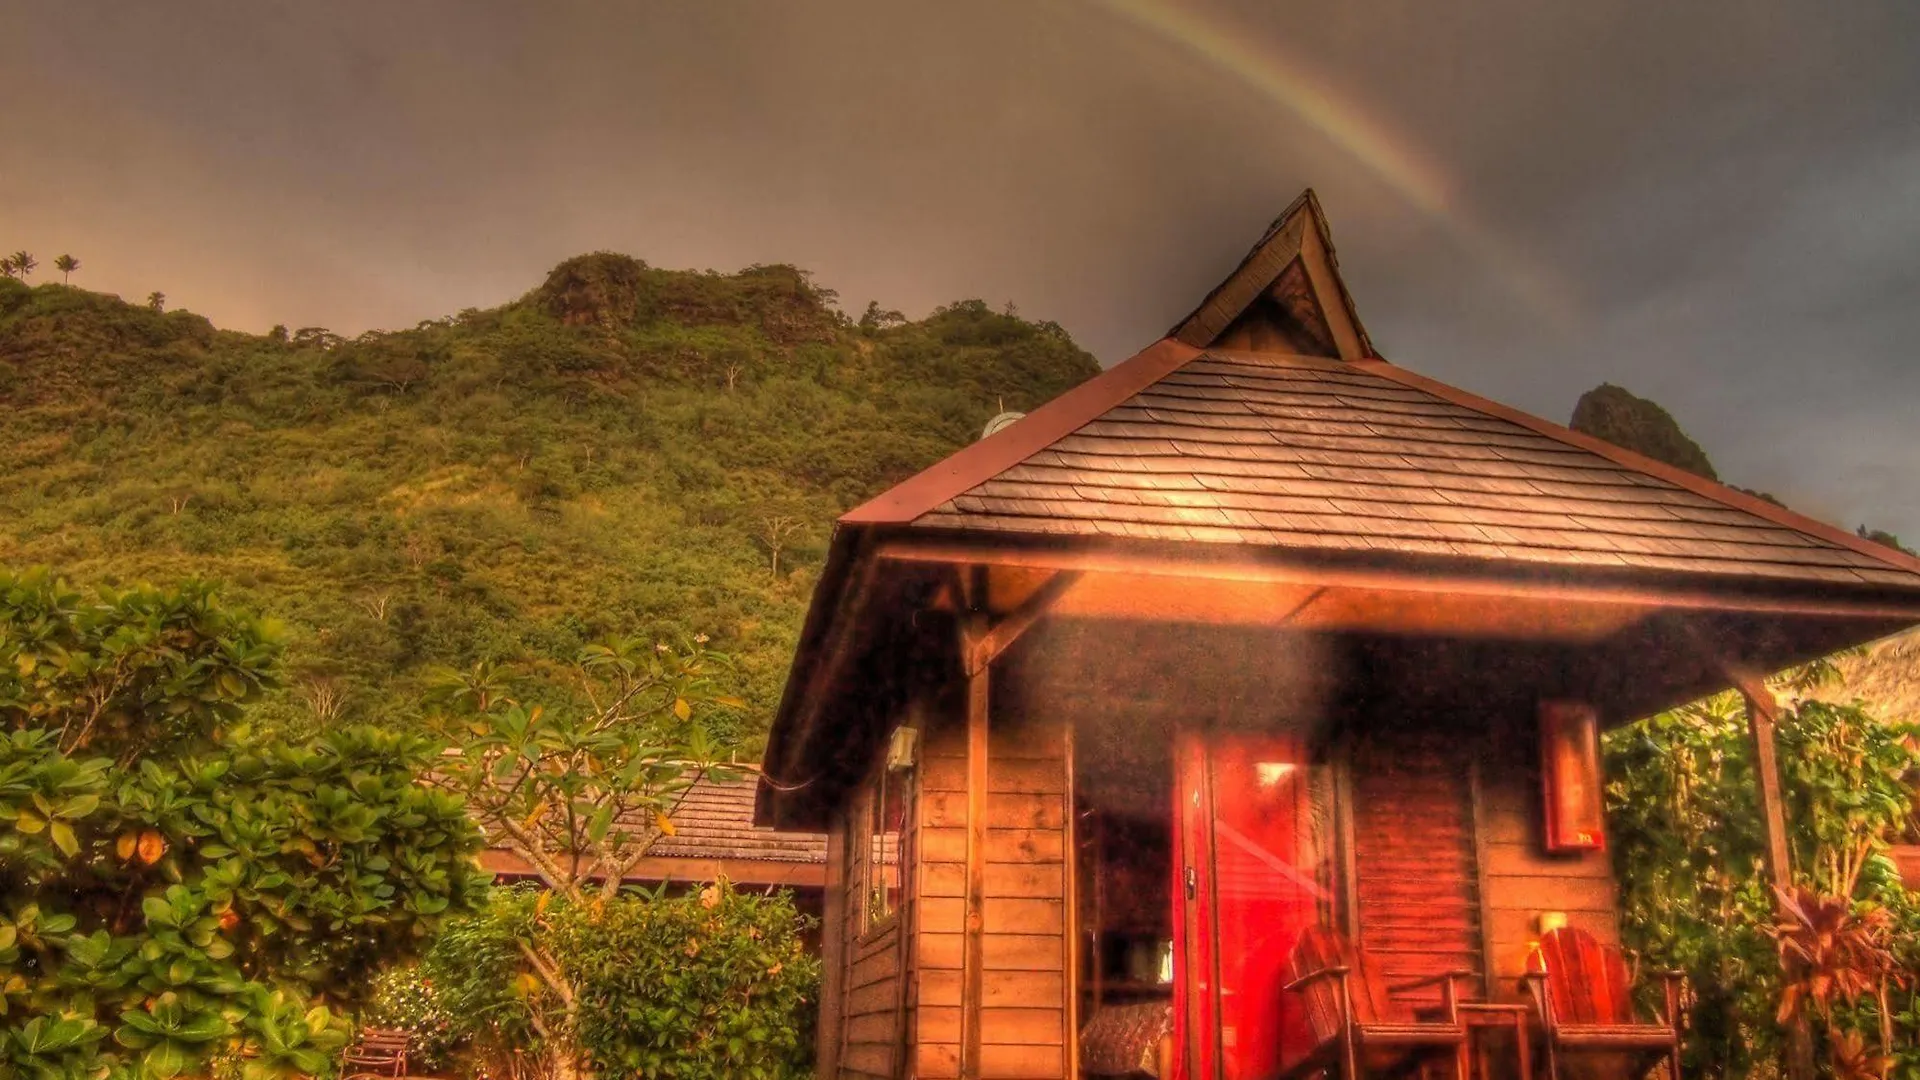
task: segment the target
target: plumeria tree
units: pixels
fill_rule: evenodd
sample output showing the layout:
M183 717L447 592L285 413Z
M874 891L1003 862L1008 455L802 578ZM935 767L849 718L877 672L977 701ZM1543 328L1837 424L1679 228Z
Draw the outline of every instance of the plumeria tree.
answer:
M546 930L560 911L607 904L660 837L673 831L672 814L691 785L703 775L724 772L708 732L716 715L743 707L741 700L721 693L717 680L731 665L698 638L679 649L633 637L588 648L566 672L509 669L490 664L440 674L431 701L435 716L455 745L438 764L439 783L462 796L492 848L517 856L544 887L537 897L520 908L524 918L515 935L528 1022L543 1043L554 1076L573 1077L583 1069L577 1033L579 994Z

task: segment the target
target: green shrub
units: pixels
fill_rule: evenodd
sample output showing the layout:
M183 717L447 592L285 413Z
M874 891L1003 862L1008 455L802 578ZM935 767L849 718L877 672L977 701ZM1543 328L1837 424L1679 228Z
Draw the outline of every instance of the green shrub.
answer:
M577 1023L580 1042L601 1075L639 1075L664 1078L781 1077L809 1075L819 975L819 962L809 955L800 936L808 919L796 912L788 895L747 893L722 883L679 897L627 895L603 908L587 904L562 910L550 921L556 954L564 957L581 992Z
M538 1057L545 1049L533 1025L529 999L539 988L522 980L518 942L534 916L538 889L511 886L491 888L486 906L473 915L449 921L435 937L419 968L420 984L430 992L433 1012L447 1017L452 1025L439 1039L450 1057L464 1060L469 1073L504 1074L510 1071L489 1065L512 1059L517 1051Z
M562 1010L528 1007L549 989L522 970L516 943L529 934L546 954L559 958L578 1001L571 1018L576 1040L595 1074L602 1077L639 1076L693 1080L724 1077L783 1078L809 1076L820 964L807 950L802 937L810 922L784 893L751 893L721 883L679 896L628 890L611 899L572 903L529 886L497 887L482 913L450 921L436 937L411 986L428 988L430 1002L389 1013L449 1051L471 1073L502 1075L545 1057L550 1048L536 1016L555 1022Z

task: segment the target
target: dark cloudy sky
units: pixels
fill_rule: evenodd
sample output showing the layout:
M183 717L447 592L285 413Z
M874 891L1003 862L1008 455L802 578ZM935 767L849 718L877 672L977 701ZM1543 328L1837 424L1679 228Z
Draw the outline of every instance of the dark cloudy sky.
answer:
M567 3L13 0L0 6L0 248L82 258L76 283L141 298L154 289L226 326L392 327L518 296L569 253L615 248L664 266L726 269L781 260L808 267L855 311L872 298L912 314L972 295L1060 322L1108 364L1142 347L1199 299L1303 185L1319 190L1363 318L1389 359L1563 421L1581 390L1611 380L1668 405L1729 478L1851 527L1862 520L1920 538L1920 367L1920 7L1909 0L1704 3L1375 0L1332 2L1117 0Z

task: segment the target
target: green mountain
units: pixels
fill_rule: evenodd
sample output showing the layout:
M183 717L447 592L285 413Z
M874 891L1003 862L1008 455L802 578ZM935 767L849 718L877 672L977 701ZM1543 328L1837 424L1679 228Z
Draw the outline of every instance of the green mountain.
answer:
M317 328L259 336L222 330L188 311L164 312L75 288L0 280L0 565L49 564L79 582L210 578L287 624L293 678L269 708L283 723L355 718L405 722L428 668L509 657L562 658L609 634L704 635L737 658L754 725L763 725L777 699L833 517L976 437L996 410L1035 406L1099 370L1061 329L962 301L913 323L872 307L857 324L837 311L833 295L790 266L756 267L730 275L661 270L621 255L594 254L560 264L541 287L506 305L347 340Z

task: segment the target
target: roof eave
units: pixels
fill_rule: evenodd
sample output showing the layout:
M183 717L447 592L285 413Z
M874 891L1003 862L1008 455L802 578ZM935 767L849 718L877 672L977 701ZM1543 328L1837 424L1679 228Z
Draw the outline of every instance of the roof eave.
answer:
M1532 599L1644 603L1669 609L1920 621L1920 586L1834 585L1705 572L1454 557L1382 550L1359 552L1273 546L1164 541L1041 532L979 531L921 526L895 533L872 547L872 557L882 561L993 564L1039 569L1173 576L1422 592L1461 592Z
M825 566L809 601L808 612L782 694L770 728L757 787L753 820L758 825L782 829L782 791L796 779L787 775L792 754L791 742L806 731L819 704L811 690L833 674L819 669L832 658L825 646L844 618L850 597L847 585L863 560L870 565L871 557L864 542L868 530L859 525L842 523L834 529Z

